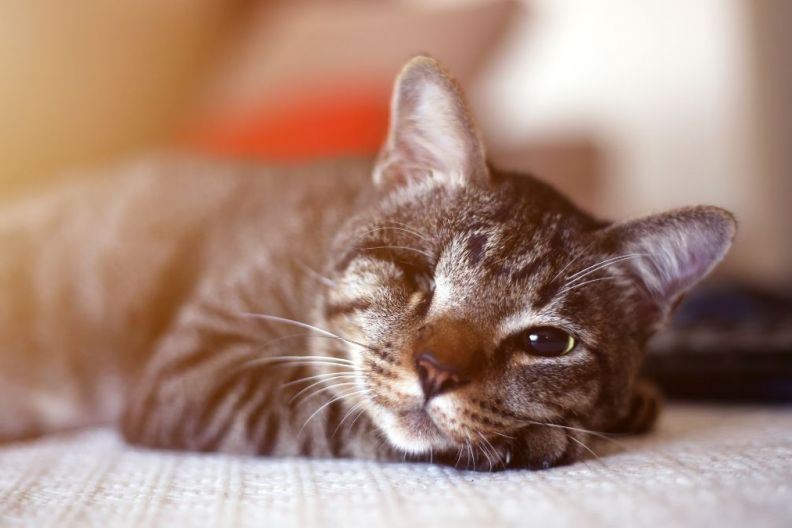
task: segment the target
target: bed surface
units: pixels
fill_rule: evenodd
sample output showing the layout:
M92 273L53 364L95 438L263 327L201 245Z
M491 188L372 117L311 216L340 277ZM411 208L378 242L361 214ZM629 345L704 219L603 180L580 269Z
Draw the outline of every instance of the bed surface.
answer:
M656 432L640 439L619 439L620 446L594 446L601 458L540 472L514 471L487 474L455 471L449 468L415 464L381 464L348 460L271 459L146 451L125 446L110 429L94 429L0 447L0 523L1 527L26 526L186 526L329 527L518 526L700 526L735 527L792 526L792 408L673 406L663 416Z

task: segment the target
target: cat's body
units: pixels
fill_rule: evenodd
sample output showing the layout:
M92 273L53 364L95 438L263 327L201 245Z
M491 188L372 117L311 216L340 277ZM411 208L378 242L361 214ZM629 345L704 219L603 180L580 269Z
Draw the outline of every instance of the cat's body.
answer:
M0 437L30 436L55 429L118 419L133 382L139 379L159 343L191 315L187 307L196 302L229 302L228 309L238 305L241 322L243 311L269 313L305 320L320 282L310 270L321 269L333 233L364 197L360 192L370 177L370 160L340 160L304 167L267 167L163 156L133 163L89 176L82 182L0 212L0 290L2 294L0 326L0 386L4 397L0 401ZM260 343L283 334L284 327L261 329ZM284 343L293 351L304 349L305 339ZM245 280L244 291L234 291L234 281ZM282 346L270 350L283 354Z
M351 456L399 460L404 454L469 467L544 467L577 459L585 450L585 430L641 430L650 425L656 411L636 380L644 344L683 293L723 257L733 234L733 219L717 208L689 208L617 226L594 220L546 185L525 176L500 174L485 165L482 147L454 84L431 59L418 58L405 69L396 88L390 137L378 161L338 161L304 168L235 167L214 162L162 159L134 165L114 175L0 213L0 437L12 438L98 422L117 422L128 441L155 447L276 455Z

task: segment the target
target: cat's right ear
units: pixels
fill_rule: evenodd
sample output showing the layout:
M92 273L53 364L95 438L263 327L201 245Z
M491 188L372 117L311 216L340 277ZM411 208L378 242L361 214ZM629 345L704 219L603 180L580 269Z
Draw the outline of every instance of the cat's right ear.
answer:
M438 61L426 56L418 56L408 62L397 77L392 97L389 133L374 169L374 180L377 185L388 188L393 188L429 180L448 185L461 185L485 181L488 177L484 148L459 86Z
M612 247L618 248L623 258L617 265L625 268L642 286L651 304L663 316L667 315L683 294L706 276L725 255L733 242L737 227L735 217L725 209L709 206L698 206L679 209L612 226L605 231L606 239Z

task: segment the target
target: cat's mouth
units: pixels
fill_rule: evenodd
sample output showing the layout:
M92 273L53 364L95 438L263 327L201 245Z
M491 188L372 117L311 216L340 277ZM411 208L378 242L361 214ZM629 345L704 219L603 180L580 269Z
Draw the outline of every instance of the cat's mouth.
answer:
M390 441L396 448L409 453L420 454L435 450L447 449L453 446L453 442L435 422L424 407L405 410L387 411L380 425Z
M398 413L398 417L404 427L412 434L423 437L437 435L442 433L425 409L420 409L405 411Z

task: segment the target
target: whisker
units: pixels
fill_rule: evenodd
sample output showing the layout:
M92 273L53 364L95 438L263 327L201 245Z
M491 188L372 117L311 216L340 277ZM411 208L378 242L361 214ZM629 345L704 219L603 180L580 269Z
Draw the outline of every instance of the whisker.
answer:
M581 440L565 431L571 431L586 434L611 441L618 445L620 444L604 433L577 427L531 420L524 420L525 423L532 425L556 428L563 430L567 439L573 441L579 445L593 456L594 460L606 467L604 463L600 460L601 456ZM585 460L581 461L585 464Z
M595 458L593 459L602 465L605 466L605 465L600 459L601 457L592 449L582 441L567 433L565 433L568 439L573 441L579 445L591 454Z
M492 456L493 455L497 456L497 453L492 445L481 432L476 431L477 433L484 443L480 445L480 449L486 458L489 466L489 472L492 472L494 466ZM492 451L489 450L491 447Z
M268 357L251 356L243 358L238 362L230 366L230 370L225 373L227 375L233 375L245 369L262 365L268 365L274 367L317 367L321 366L329 368L337 368L345 370L349 373L358 371L356 365L352 363L347 364L338 358L333 358L322 356L282 356Z
M256 345L255 352L251 351L251 354L259 354L264 351L283 341L299 338L325 337L327 336L318 335L304 332L293 334L283 335L270 339L262 344ZM320 356L329 359L342 359L332 356ZM318 356L308 356L307 355L298 357L320 357ZM273 358L278 356L269 356ZM259 356L257 355L254 357L259 358Z
M465 434L465 443L468 457L468 461L473 463L474 469L477 465L477 459L475 455L475 451L473 448L472 441L469 434L467 430L463 430ZM468 466L469 468L469 463Z
M296 366L322 366L342 368L351 371L357 371L356 365L328 359L318 358L300 358L299 356L290 359L263 357L251 357L239 366L240 368L258 365L265 365L270 364L277 367L283 366L287 367Z
M353 395L359 395L363 396L368 394L372 391L369 389L356 389L337 396L325 403L321 406L315 411L309 417L304 423L301 427L296 436L300 436L303 431L308 424L314 417L328 406L335 402Z
M307 333L291 334L277 337L272 339L261 345L258 349L259 351L269 347L273 344L277 342L300 337L308 339L328 339L345 341L343 340L347 339L339 336L319 334L307 332ZM364 347L367 345L359 344L359 345ZM326 356L329 357L338 357L336 356ZM358 344L354 342L352 344Z
M525 419L519 420L523 423L530 425L553 427L584 433L591 434L605 434L599 432L576 427L553 423L536 421L537 420Z
M474 468L478 466L478 463L477 450L475 449L471 439L468 439L468 443L470 451L472 461Z
M352 385L355 386L359 385L357 381L349 381L345 382L340 382L324 386L316 390L301 400L298 405L301 405L316 396L324 392L330 391L340 387L348 386ZM310 386L303 389L293 396L289 401L289 404L296 400L299 396L317 385L323 385L325 381L321 381L310 385Z
M264 350L270 348L274 345L282 341L299 338L316 338L335 339L337 338L324 335L319 335L309 332L301 333L285 335L270 339L256 348L256 352L260 353ZM334 362L344 362L350 364L354 363L350 360L334 356L302 355L298 356L268 356L270 359L275 360L289 359L320 358ZM260 359L257 355L255 359Z
M581 283L574 284L563 289L558 292L558 295L566 294L579 288L592 283L601 281L606 280L617 280L621 277L611 276L607 277L602 277L585 281Z
M616 440L611 435L598 431L558 424L528 420L522 420L525 424L550 427L563 429L587 434L612 442L619 447L623 449L627 449L627 446L623 443Z
M331 372L329 373L323 373L304 377L294 380L288 382L282 385L282 388L284 388L297 384L318 379L322 379L327 380L334 379L338 377L355 377L357 374L350 372Z
M272 322L277 322L285 324L289 324L295 326L314 331L327 336L340 339L342 338L331 332L313 325L299 321L274 315L246 312L241 312L241 315L257 318Z
M331 356L309 355L284 355L280 356L268 356L261 359L280 360L303 360L301 359L330 361L336 363L342 363L352 366L356 365L352 360Z
M354 426L358 419L364 414L366 410L365 406L362 406L360 410L350 424L348 428L349 429L351 430Z
M356 410L361 409L361 414L365 409L362 408L365 406L365 400L361 400L361 401L354 405L342 418L334 430L333 435L332 433L331 438L335 437L339 429L344 423ZM350 429L354 424L354 420L350 425ZM360 416L360 412L356 417L356 418Z
M490 440L485 438L485 440L492 452L495 459L496 463L500 463L502 461L502 457L501 453L497 450Z
M630 451L630 446L614 438L613 439L614 433L602 433L604 432L566 426L563 426L559 424L554 424L537 422L533 422L532 425L542 425L550 427L556 427L581 432L612 443L621 449L626 451ZM657 455L666 459L671 463L687 469L691 469L690 467L675 458L657 450L651 450Z
M389 249L401 250L405 250L414 252L422 255L429 259L433 259L433 255L425 251L419 249L406 246L384 245L386 246L377 246L360 248L363 250Z
M574 279L580 276L588 273L602 266L607 265L614 262L622 259L631 258L638 256L644 256L647 254L641 253L629 253L631 254L626 254L611 256L588 266L581 269L568 277L569 280Z
M483 443L479 441L476 445L477 450L479 450L487 461L490 463L490 469L491 467L491 462L488 454ZM476 433L480 438L482 436L481 435L477 430Z
M321 274L301 261L295 258L296 265L303 271L318 281L322 284L326 286L335 286L335 281Z
M249 362L250 365L254 365L258 363L263 364L271 364L274 368L283 367L303 367L316 368L321 367L334 368L338 368L342 371L351 372L357 372L358 370L355 366L329 362L317 361L285 361L267 362L265 357L258 359L254 359Z
M574 284L590 274L623 261L641 257L649 257L649 255L644 253L635 253L622 255L609 258L587 267L581 270L569 277L563 286L565 288Z
M454 465L455 468L458 468L461 458L463 452L463 448L461 445L458 449L458 456L456 461Z
M582 256L586 253L587 250L591 248L596 242L596 240L587 245L576 254L573 258L554 275L550 282L553 283L574 263Z
M358 237L358 241L369 235L377 232L391 230L404 232L412 235L425 241L429 240L427 237L416 231L403 225L398 226L382 226L376 227L365 232Z
M241 312L241 315L262 319L267 321L288 324L317 332L328 337L336 339L346 343L356 345L373 351L377 349L372 347L343 337L326 330L310 324L295 320L277 316L266 314L246 312Z
M420 236L427 240L431 238L426 232L418 230L418 229L413 227L406 223L394 220L388 220L389 224L401 227L409 230L415 234Z

